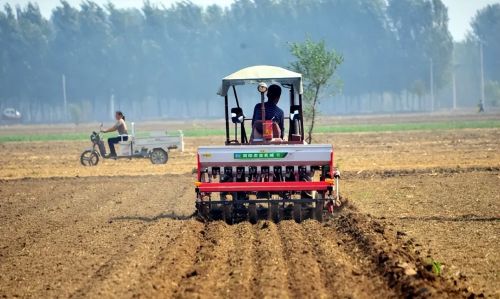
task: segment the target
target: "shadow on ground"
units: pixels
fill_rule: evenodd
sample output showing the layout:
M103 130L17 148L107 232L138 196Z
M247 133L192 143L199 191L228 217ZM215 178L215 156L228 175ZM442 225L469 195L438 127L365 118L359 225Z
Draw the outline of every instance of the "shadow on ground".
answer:
M162 219L183 220L187 220L191 219L195 215L178 215L174 213L160 213L159 215L153 216L147 217L149 216L122 216L110 218L109 222L110 221L135 221L150 222L154 222Z

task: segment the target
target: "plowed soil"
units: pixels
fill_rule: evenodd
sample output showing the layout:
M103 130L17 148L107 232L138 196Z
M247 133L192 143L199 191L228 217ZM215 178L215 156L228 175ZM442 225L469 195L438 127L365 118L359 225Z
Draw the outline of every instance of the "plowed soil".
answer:
M325 223L284 221L278 224L262 220L254 225L243 223L230 226L222 222L202 223L191 217L194 211L193 174L195 146L201 144L217 144L217 138L187 139L187 152L173 152L166 166L152 166L148 160L107 161L89 170L78 165L78 151L86 144L75 142L28 143L1 143L0 199L0 297L95 297L256 298L268 297L283 298L370 298L417 297L456 298L474 295L499 296L500 237L500 129L436 132L318 135L318 141L337 144L336 155L345 174L341 189L350 202ZM443 263L441 276L433 273L429 264L432 260Z
M500 129L466 129L457 131L376 133L340 134L316 134L315 143L330 143L334 145L336 163L343 171L373 171L426 169L444 167L448 168L467 167L500 167ZM152 165L147 159L121 160L117 161L101 160L96 168L81 167L79 160L81 152L88 147L90 142L22 142L0 143L0 178L10 179L32 177L67 177L166 174L178 174L191 173L196 166L196 148L201 145L224 145L224 138L219 136L211 137L185 138L186 149L183 153L176 150L169 152L169 162L165 165Z

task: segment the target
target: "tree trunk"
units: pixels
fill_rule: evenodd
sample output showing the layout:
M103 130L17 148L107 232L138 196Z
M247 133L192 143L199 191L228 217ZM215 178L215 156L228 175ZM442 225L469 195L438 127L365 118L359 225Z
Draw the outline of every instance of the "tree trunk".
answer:
M313 99L311 115L311 124L308 131L308 136L306 140L307 143L310 144L312 143L312 135L315 123L316 109L318 96L319 94L320 86L317 86L315 92L314 98Z

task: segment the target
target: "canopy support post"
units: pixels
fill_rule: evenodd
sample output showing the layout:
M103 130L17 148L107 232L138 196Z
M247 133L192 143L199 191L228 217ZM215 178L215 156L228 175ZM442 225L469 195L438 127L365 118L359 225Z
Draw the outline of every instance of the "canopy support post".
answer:
M262 126L264 126L265 118L266 117L265 112L264 98L264 94L265 93L261 92L261 116Z
M225 99L225 113L226 131L226 144L228 144L230 143L229 128L229 120L228 103L228 97L226 94Z
M302 94L299 94L299 99L300 113L300 117L301 135L301 141L304 141L304 122L303 111L303 107Z
M239 101L236 90L234 84L232 87L234 95L236 102L238 108L240 108Z
M289 122L289 133L288 140L292 140L292 133L295 134L296 134L296 130L294 124L294 122L290 117ZM291 84L290 93L290 106L291 108L294 104L295 106L295 97L294 86L295 85Z

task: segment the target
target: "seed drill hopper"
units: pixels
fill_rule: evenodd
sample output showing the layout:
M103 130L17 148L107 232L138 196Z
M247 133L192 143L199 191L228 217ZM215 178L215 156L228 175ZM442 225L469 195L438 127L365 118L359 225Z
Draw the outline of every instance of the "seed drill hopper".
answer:
M307 144L304 140L304 130L302 98L302 75L282 68L270 66L253 66L238 71L224 78L218 94L224 98L226 142L224 146L202 146L198 148L197 156L198 160L196 188L196 208L199 217L206 220L222 220L231 223L247 220L255 224L259 219L267 219L277 222L284 219L293 219L298 222L307 219L323 220L325 214L333 212L334 208L339 205L339 174L334 165L334 153L332 144ZM265 119L265 107L264 102L268 84L279 84L283 90L280 102L281 107L289 105L289 116L285 117L288 132L282 139L273 121ZM252 118L244 116L235 87L247 84L256 84L260 99L263 119L255 120L252 128ZM229 109L230 105L229 96L230 92L234 95L235 107ZM256 125L261 125L260 134L256 129ZM247 126L251 130L247 136Z

